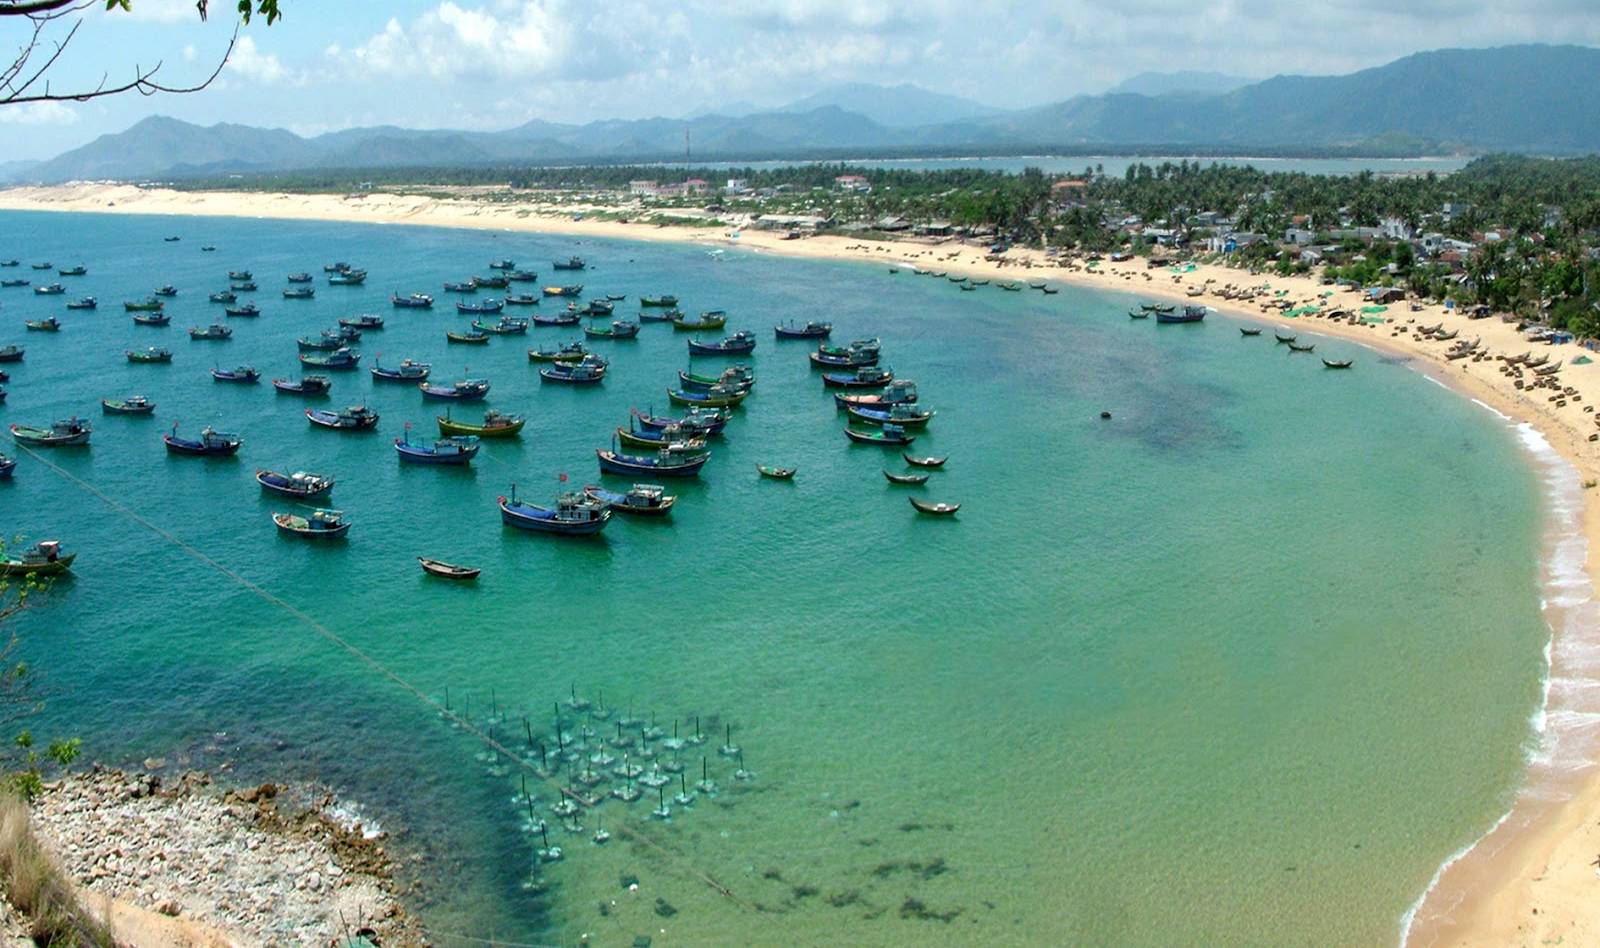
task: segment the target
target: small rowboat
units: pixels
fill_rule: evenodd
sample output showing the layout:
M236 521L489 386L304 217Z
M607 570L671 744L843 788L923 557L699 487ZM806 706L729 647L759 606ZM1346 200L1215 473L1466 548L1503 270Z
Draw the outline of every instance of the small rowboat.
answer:
M143 395L131 395L124 399L101 399L103 413L110 414L147 415L152 414L156 406Z
M362 314L355 317L342 317L337 320L339 327L352 328L363 330L380 330L384 328L385 320L381 316L374 314Z
M555 348L547 346L528 350L527 354L530 362L555 362L568 363L581 362L590 354L581 342L565 343Z
M170 363L172 359L172 353L164 347L149 347L144 350L125 350L125 356L130 363Z
M177 426L175 422L172 432L161 435L168 453L195 456L230 456L236 453L242 445L243 441L239 435L215 430L209 427L203 428L198 439L189 439L180 437L176 434Z
M222 382L253 383L259 381L260 371L251 366L239 366L230 370L222 370L218 367L210 371L214 380Z
M92 430L89 425L75 417L65 420L57 420L47 428L11 424L10 430L14 438L18 443L33 447L53 447L82 446L88 444Z
M233 329L221 324L212 324L206 328L192 327L188 328L188 334L192 340L225 340L231 337Z
M475 579L481 574L481 569L456 565L437 560L418 556L418 561L424 571L429 574L441 578L462 581Z
M916 437L897 425L885 424L881 428L868 431L864 431L848 427L843 431L853 443L883 446L903 446L911 443Z
M65 304L66 310L93 310L97 309L97 298L92 296L89 296L69 301Z
M137 313L132 316L132 320L135 325L162 327L169 325L171 320L169 315L162 313Z
M923 501L915 497L909 497L909 501L914 508L922 513L933 515L948 516L954 515L960 508L960 503L948 503Z
M546 316L541 315L532 317L532 324L538 326L569 326L578 325L581 321L581 317L576 313L562 313L554 315Z
M413 293L403 297L397 294L391 295L391 303L394 308L414 308L427 309L433 306L434 300L432 296L421 293Z
M553 509L517 501L513 490L513 498L498 497L497 501L505 524L528 530L566 535L597 535L610 520L612 513L608 507L582 494L571 492L560 494Z
M667 495L661 486L635 483L627 492L611 491L600 485L586 485L583 489L586 496L595 501L603 504L612 511L636 515L661 516L668 514L676 501L676 495Z
M447 416L435 417L441 435L464 435L485 438L497 438L516 437L524 427L526 419L521 415L506 414L494 409L489 409L484 414L484 420L480 426L455 420Z
M647 296L641 295L639 301L640 307L649 307L668 308L678 306L678 297L671 295Z
M1353 365L1353 360L1331 360L1324 357L1322 361L1325 366L1330 369L1350 369Z
M825 338L832 334L832 322L810 321L803 326L798 326L791 321L788 325L774 325L776 338L783 339Z
M721 329L725 327L727 320L726 314L720 311L708 311L697 318L681 317L671 320L675 330L684 331L696 331Z
M1253 337L1261 335L1262 330L1260 328L1240 327L1239 330L1242 336L1249 337Z
M307 500L324 495L332 490L335 483L334 479L313 473L297 472L286 474L265 469L257 469L255 477L262 488L271 492L301 500Z
M1277 342L1285 344L1291 343L1298 339L1296 335L1290 334L1286 335L1280 332L1275 332L1275 338Z
M595 449L602 473L629 475L645 474L658 476L687 477L697 476L710 457L709 453L681 454L665 449L654 456L628 455L606 449Z
M903 453L902 456L905 461L913 466L925 468L942 468L948 459L948 456L942 457L918 457Z
M606 294L604 298L607 302L614 303L625 301L627 294Z
M362 430L374 428L379 420L379 414L363 405L349 407L339 412L329 410L307 409L305 414L309 422L315 425L328 428L351 430Z
M796 468L790 468L762 465L757 465L758 472L761 476L774 479L787 480L791 479L796 475Z
M883 469L883 474L887 481L894 484L903 485L921 485L926 483L930 475L924 474L896 474Z
M468 465L479 450L478 438L469 436L451 436L439 439L432 444L410 442L408 431L405 436L394 440L393 445L401 460L413 463L440 465Z
M1128 310L1128 316L1132 319L1146 319L1150 315L1149 312L1142 310Z
M25 320L25 328L30 331L59 332L61 327L59 321L53 316L40 320Z
M327 393L331 387L331 381L328 377L319 375L307 375L298 380L284 379L273 379L272 383L275 389L281 392L306 395L318 395Z
M1293 352L1311 352L1315 349L1315 344L1300 344L1290 341L1287 345L1289 350Z
M474 329L463 333L446 330L447 342L455 344L486 345L489 341L489 334Z
M425 382L419 384L419 389L425 398L453 400L479 400L485 397L490 389L490 382L482 379L463 379L448 385L431 385Z
M352 523L343 519L342 511L318 509L305 517L293 514L274 512L271 517L281 532L309 539L339 539L345 537Z
M693 339L688 340L688 349L691 354L712 355L740 355L752 352L756 344L756 339L753 333L746 331L740 331L715 343L706 343Z
M59 541L42 541L16 555L0 557L0 576L57 575L68 571L75 559L76 554L61 555Z
M371 377L377 381L421 382L427 379L431 372L431 364L418 362L408 359L404 359L397 368L386 368L380 364L376 364L370 368Z

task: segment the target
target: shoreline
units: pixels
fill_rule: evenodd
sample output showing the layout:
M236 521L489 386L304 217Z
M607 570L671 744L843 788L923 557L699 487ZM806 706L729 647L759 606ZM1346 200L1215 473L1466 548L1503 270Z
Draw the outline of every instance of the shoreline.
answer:
M1068 260L1059 265L1039 251L1012 249L996 262L982 248L949 242L890 242L831 235L786 241L776 232L574 219L575 207L372 192L358 196L172 191L103 184L0 190L0 210L211 216L429 226L684 243L806 258L873 263L899 269L894 279L912 279L911 266L1000 280L1039 280L1120 291L1162 300L1203 303L1225 315L1357 343L1371 351L1406 357L1412 369L1507 419L1539 482L1543 518L1540 569L1541 612L1548 628L1543 700L1530 721L1529 747L1521 784L1509 790L1510 807L1497 821L1443 862L1426 888L1397 924L1399 941L1421 945L1496 944L1567 937L1594 941L1600 930L1587 908L1595 878L1589 862L1600 848L1600 771L1589 766L1600 737L1582 726L1600 715L1600 640L1600 606L1592 601L1600 539L1600 505L1585 502L1586 485L1600 478L1600 445L1587 439L1598 427L1590 411L1600 405L1600 365L1571 365L1584 350L1570 344L1540 348L1538 354L1567 362L1560 381L1573 392L1563 398L1544 389L1518 388L1497 358L1446 360L1449 343L1420 337L1414 327L1440 322L1466 339L1481 335L1485 351L1504 356L1533 348L1499 319L1472 321L1433 304L1411 312L1404 303L1389 308L1383 324L1336 322L1322 315L1287 317L1267 304L1320 300L1356 308L1360 298L1307 276L1278 277L1205 264L1183 273L1147 269L1142 259L1084 267ZM1219 288L1267 285L1272 290L1249 300L1217 298ZM1556 462L1550 464L1526 432L1535 432Z

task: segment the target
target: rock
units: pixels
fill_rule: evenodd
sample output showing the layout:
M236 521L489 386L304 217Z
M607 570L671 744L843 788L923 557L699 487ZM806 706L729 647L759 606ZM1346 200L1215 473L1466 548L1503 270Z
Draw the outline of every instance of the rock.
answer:
M145 758L143 765L147 771L154 771L162 769L167 764L163 758L155 757Z
M155 911L160 914L171 917L177 917L181 912L181 907L174 899L167 899L156 906Z

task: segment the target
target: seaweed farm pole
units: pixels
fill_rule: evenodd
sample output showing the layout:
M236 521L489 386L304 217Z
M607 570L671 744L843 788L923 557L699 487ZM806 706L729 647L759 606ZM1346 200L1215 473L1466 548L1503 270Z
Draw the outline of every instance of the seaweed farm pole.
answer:
M449 694L449 687L445 685L445 705L446 711L451 711L451 706Z
M527 743L529 747L533 747L533 739L531 733L531 725L525 714L523 720L525 726L525 730L527 738Z

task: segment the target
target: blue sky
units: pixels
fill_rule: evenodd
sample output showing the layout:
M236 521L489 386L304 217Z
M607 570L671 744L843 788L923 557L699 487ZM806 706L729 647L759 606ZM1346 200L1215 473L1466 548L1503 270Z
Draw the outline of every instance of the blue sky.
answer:
M27 107L0 106L0 160L48 157L156 113L205 124L223 121L287 128L303 135L368 124L485 129L506 128L534 118L565 122L689 114L731 103L778 105L838 82L910 83L1011 108L1099 92L1138 72L1195 69L1261 77L1281 73L1337 73L1377 65L1419 49L1525 42L1600 43L1600 21L1590 0L1326 0L1320 3L1232 0L1196 5L1190 0L986 0L572 0L282 0L283 20L249 25L219 83L198 95L140 97ZM85 88L161 59L165 81L175 84L202 78L217 64L232 29L227 0L201 25L191 0L133 0L132 14L90 8L66 56L51 73L54 89ZM15 49L27 35L22 23L0 22L0 43Z

